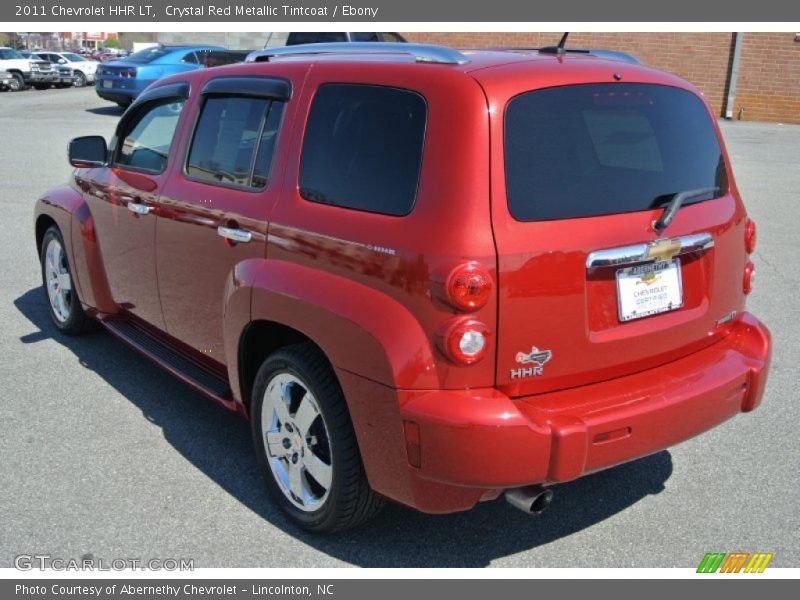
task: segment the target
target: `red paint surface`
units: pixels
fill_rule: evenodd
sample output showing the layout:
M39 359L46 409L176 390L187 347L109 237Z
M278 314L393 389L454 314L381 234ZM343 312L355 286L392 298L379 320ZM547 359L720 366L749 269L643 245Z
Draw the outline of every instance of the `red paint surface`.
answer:
M102 317L131 318L209 371L227 376L233 396L215 399L246 414L238 364L240 335L253 320L271 321L293 328L315 342L330 359L345 393L370 483L380 494L428 512L463 510L507 487L566 480L650 453L700 433L737 413L755 409L763 393L770 354L769 332L744 310L745 212L732 176L727 196L681 209L668 232L670 237L709 231L715 240L713 249L682 260L685 305L677 311L619 324L613 270L586 273L585 258L593 250L651 241L654 211L545 223L520 223L511 218L505 200L502 128L503 109L510 98L523 91L556 85L611 81L613 73L622 73L623 81L662 84L697 91L683 80L644 67L587 58L484 53L462 66L425 65L403 62L343 62L335 58L221 67L165 79L191 81L191 95L181 116L167 171L154 177L107 168L77 170L72 186L55 189L37 203L37 217L51 217L65 233L77 286L85 306ZM331 80L409 88L424 96L429 110L417 204L407 217L382 216L308 202L298 195L298 170L305 121L316 89ZM202 86L212 76L275 75L292 81L293 94L286 111L267 190L253 193L188 181L181 172ZM463 313L449 302L444 288L449 272L468 261L488 273L493 283L487 303L467 316L488 326L486 357L472 366L457 366L445 357L436 341L443 324ZM512 381L508 376L519 352L530 352L532 345L553 352L541 376ZM254 232L249 244L228 244L215 232L219 225L238 226ZM134 200L152 205L152 214L137 219L125 207ZM418 432L419 453L409 461L404 430ZM719 327L716 322L733 311L739 316Z

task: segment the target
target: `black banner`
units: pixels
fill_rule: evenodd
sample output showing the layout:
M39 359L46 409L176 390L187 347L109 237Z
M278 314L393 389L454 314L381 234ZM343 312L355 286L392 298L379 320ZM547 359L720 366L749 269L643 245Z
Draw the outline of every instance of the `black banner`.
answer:
M699 576L695 579L667 580L544 580L538 579L438 580L404 579L400 580L352 579L310 580L224 580L220 579L206 580L132 579L80 580L74 579L8 580L0 581L0 595L3 599L72 600L95 598L106 600L185 600L197 598L225 598L247 600L254 598L332 600L407 600L411 598L456 598L463 600L494 598L537 597L548 595L555 597L601 597L621 591L651 600L673 600L677 595L684 596L705 587L707 593L733 600L772 593L784 593L783 597L790 597L790 588L797 588L797 582L772 578L759 580L736 577L724 578L718 577L714 584L702 582L697 579L709 580L709 576Z
M326 0L284 0L272 3L262 0L143 0L32 0L28 2L1 3L0 20L11 23L86 22L144 23L149 22L427 22L657 22L787 22L800 20L800 3L777 0L710 2L697 2L693 0L673 0L669 2L643 2L639 0L572 0L568 2L504 0L481 1L475 0L444 1L418 0L355 0L342 2Z

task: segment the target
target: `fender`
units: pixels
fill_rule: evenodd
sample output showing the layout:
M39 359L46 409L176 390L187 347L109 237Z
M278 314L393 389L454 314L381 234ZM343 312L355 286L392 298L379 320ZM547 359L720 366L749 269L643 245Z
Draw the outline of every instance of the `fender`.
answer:
M41 218L48 217L58 225L64 239L78 294L84 307L91 312L114 313L118 310L112 299L107 283L100 250L96 239L92 215L80 192L70 185L62 185L50 190L36 202L34 220L37 230Z
M248 261L238 266L232 278L238 284L229 286L231 292L226 299L225 331L228 365L236 365L235 346L229 349L231 334L235 333L236 344L247 323L242 321L242 288L252 288L250 319L272 321L291 327L307 336L321 348L336 369L347 371L393 388L420 389L436 389L439 385L431 341L410 311L396 300L369 286L335 275L286 261L268 260Z

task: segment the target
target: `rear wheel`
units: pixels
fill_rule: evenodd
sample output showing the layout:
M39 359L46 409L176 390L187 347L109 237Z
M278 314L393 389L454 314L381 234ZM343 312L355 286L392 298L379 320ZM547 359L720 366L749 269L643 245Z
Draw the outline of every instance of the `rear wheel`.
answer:
M80 335L93 327L94 323L86 315L75 290L62 236L57 226L51 226L46 232L43 239L40 256L44 288L52 321L60 331L68 335Z
M321 352L312 344L299 344L281 350L270 356L259 369L253 389L251 423L258 463L272 496L286 514L299 526L313 532L329 532L353 527L372 517L383 506L383 501L374 494L368 484L344 397L334 374Z

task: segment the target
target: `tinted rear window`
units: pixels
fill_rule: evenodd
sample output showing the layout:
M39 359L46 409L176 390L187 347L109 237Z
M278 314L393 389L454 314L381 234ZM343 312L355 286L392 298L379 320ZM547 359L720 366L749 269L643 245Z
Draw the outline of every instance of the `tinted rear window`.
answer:
M124 59L129 62L147 64L170 53L173 50L158 46L152 46L154 47L149 47L129 55L129 56Z
M314 98L309 117L303 147L300 170L300 193L306 200L390 215L404 215L410 213L415 200L421 165L427 110L425 102L419 94L406 90L380 86L347 84L327 84L320 87Z
M728 190L722 154L711 119L702 101L690 92L672 87L638 84L599 84L552 88L525 93L512 99L507 108L505 118L505 162L508 203L511 214L519 221L550 220L640 211L663 206L678 192L717 186L717 193L697 198L694 202L718 197Z

